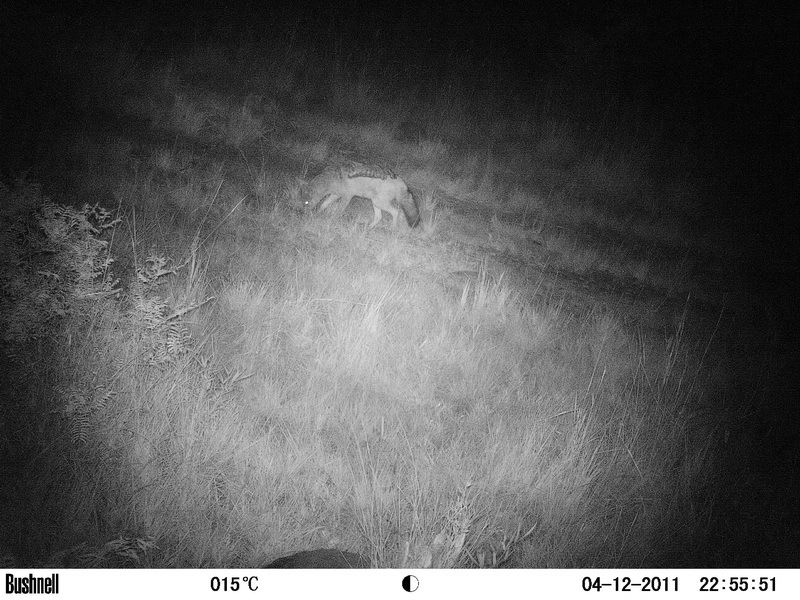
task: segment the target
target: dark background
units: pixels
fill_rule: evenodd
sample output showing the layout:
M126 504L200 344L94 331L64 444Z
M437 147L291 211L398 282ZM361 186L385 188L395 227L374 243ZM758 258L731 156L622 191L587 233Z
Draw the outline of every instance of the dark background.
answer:
M706 183L702 198L693 199L731 232L729 243L740 251L742 276L753 301L738 316L771 336L766 366L773 370L770 389L761 389L763 410L756 425L741 433L741 452L732 450L730 487L751 486L755 493L779 479L784 509L774 513L789 541L797 531L798 440L797 339L797 275L798 119L797 104L800 7L782 12L775 3L712 2L657 5L650 2L592 3L436 2L425 5L397 2L341 2L332 7L308 1L290 3L254 2L135 3L124 6L78 2L56 9L16 2L0 7L0 141L0 177L7 183L28 170L43 179L36 166L60 131L88 115L77 100L90 84L74 77L84 55L87 65L96 63L98 49L86 41L106 33L104 52L114 53L113 40L120 40L150 59L209 44L232 51L268 40L345 56L344 64L359 64L358 57L368 56L376 81L388 73L403 80L417 101L450 95L516 98L523 110L545 96L558 99L571 122L605 131L613 130L618 114L642 113L641 123L674 124L674 136L657 142L667 157L676 146L690 146L693 160L685 168ZM750 507L738 506L718 523L721 538L736 531ZM750 544L754 553L769 540L760 538L757 526L743 533L741 548ZM482 118L487 128L507 115L488 112ZM64 69L65 61L77 61L77 68Z

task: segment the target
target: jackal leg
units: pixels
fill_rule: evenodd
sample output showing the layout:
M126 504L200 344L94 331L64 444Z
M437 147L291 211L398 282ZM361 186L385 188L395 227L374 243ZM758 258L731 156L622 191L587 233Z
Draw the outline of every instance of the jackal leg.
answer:
M372 223L370 224L370 228L374 228L378 223L381 219L382 215L381 210L374 202L372 204L374 212L374 217Z
M330 204L334 202L340 198L340 196L336 194L328 194L324 199L324 200L320 206L319 211L325 210Z
M389 210L389 211L392 216L392 227L396 227L397 226L398 218L400 212L396 207L392 205Z

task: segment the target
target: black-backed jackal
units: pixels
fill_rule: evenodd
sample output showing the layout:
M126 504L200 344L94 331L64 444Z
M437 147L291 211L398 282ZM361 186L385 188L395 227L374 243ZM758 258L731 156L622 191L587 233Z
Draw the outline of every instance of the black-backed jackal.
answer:
M392 225L396 227L398 214L402 210L410 227L416 227L421 220L417 204L406 183L389 169L357 163L349 163L343 166L327 168L303 186L302 195L304 207L309 210L326 210L333 202L342 199L342 211L356 196L371 200L375 216L369 227L375 227L382 217L381 210L392 215Z

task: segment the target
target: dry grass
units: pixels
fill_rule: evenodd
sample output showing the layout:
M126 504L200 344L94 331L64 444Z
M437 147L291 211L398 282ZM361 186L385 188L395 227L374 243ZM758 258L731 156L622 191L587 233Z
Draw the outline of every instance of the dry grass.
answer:
M712 521L717 454L726 437L725 414L717 403L728 385L715 326L722 312L712 283L694 278L686 252L675 252L674 242L681 219L667 219L638 193L648 186L649 149L632 143L601 151L561 114L545 114L556 102L541 101L536 118L511 113L498 128L502 156L484 149L462 125L475 107L453 95L438 103L401 106L368 78L302 81L304 54L286 51L287 70L250 73L247 83L274 84L278 99L244 93L224 96L181 82L203 80L200 64L243 71L222 56L193 62L189 53L141 74L142 84L123 106L150 121L151 130L116 146L116 169L102 172L123 218L106 250L115 257L124 293L86 302L69 274L85 273L85 253L54 248L48 224L69 231L90 248L98 234L51 210L32 223L30 207L51 206L24 182L2 194L29 198L27 209L6 217L37 236L6 239L25 260L5 264L4 281L17 291L6 299L6 347L26 383L12 400L33 458L18 457L36 477L12 505L24 525L4 530L26 565L259 566L298 550L330 547L358 552L378 567L632 567L704 564L705 536ZM292 182L310 166L350 157L393 165L419 193L424 224L418 233L293 212ZM715 311L699 318L692 313L692 295L705 297ZM311 100L321 87L332 92L327 110ZM54 252L47 271L33 257L43 249ZM399 132L416 118L418 137L411 141ZM25 280L44 293L36 303L22 289ZM107 271L94 265L89 282Z

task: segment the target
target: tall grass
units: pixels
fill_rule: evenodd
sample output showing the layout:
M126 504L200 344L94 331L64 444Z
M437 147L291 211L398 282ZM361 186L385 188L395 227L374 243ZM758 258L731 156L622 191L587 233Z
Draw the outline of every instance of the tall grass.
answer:
M601 106L589 125L563 106L564 86L539 94L532 109L498 93L492 76L480 84L486 94L467 94L468 72L437 83L437 72L420 81L378 53L346 53L340 43L328 58L305 46L266 42L226 51L214 46L157 59L133 53L102 107L147 127L113 134L130 143L109 145L115 169L92 169L84 153L75 152L75 194L84 194L86 181L120 213L114 228L106 211L55 204L29 182L2 189L3 204L20 206L3 217L15 225L4 241L15 258L4 263L4 350L14 370L6 372L8 415L1 433L13 460L13 498L5 502L18 518L3 531L8 551L24 565L185 567L260 566L297 550L332 547L359 552L376 567L621 567L713 565L706 537L713 526L720 451L726 440L726 372L716 329L721 295L692 266L705 251L685 223L700 214L676 196L693 193L695 181L655 169L660 143L635 112L615 138ZM360 223L291 211L292 178L344 157L396 166L422 199L422 232L361 228ZM696 296L713 308L711 316L692 313ZM502 106L510 110L494 124L481 115Z
M703 502L713 472L716 423L702 410L709 390L701 358L680 329L666 338L652 338L601 310L573 316L552 300L525 293L484 266L463 274L409 271L404 263L419 254L418 241L407 236L372 239L359 230L278 213L280 228L300 230L295 239L285 235L267 252L254 242L234 250L236 266L215 300L198 306L214 283L206 270L212 247L193 246L183 273L153 255L139 265L122 302L104 298L85 308L40 306L26 318L33 322L48 321L49 369L37 368L38 353L16 355L21 372L48 391L46 407L18 397L18 406L59 417L38 422L49 434L39 439L28 494L48 490L63 512L63 527L45 526L43 513L26 517L42 538L26 547L45 554L80 538L95 546L69 558L79 564L108 564L107 540L130 540L114 558L164 566L257 565L298 548L338 546L361 551L377 566L521 566L554 567L668 564L671 545L678 549L708 521L710 507ZM56 256L68 273L79 257L59 252ZM72 224L73 230L89 243L92 231ZM130 549L135 540L149 550L144 557ZM42 223L65 224L51 211Z

